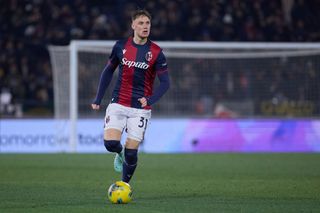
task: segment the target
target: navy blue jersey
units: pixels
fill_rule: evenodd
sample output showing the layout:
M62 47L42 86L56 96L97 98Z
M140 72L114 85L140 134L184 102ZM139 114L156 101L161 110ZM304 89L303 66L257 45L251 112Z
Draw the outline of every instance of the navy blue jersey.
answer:
M153 85L156 75L160 75L167 72L167 62L161 48L153 42L149 40L143 45L134 44L132 36L129 39L117 41L113 48L112 52L109 58L108 65L115 70L118 65L119 67L119 72L117 81L113 93L111 102L120 104L125 106L137 108L141 108L141 103L137 100L142 97L148 97L152 96L153 90ZM151 109L151 106L147 105L144 109Z

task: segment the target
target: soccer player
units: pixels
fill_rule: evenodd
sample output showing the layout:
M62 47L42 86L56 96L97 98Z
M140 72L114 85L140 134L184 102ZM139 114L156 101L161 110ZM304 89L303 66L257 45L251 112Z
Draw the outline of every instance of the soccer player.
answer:
M117 41L114 46L107 64L102 72L96 97L91 106L95 110L99 110L101 101L114 73L115 69L119 66L119 73L115 88L114 88L111 101L106 110L104 133L104 143L105 147L108 151L116 153L114 161L114 169L118 172L122 172L122 181L129 182L136 168L138 158L137 154L139 145L143 138L149 121L151 117L151 106L157 102L165 93L169 88L170 84L166 59L161 48L148 38L150 33L151 25L151 16L147 10L138 10L133 13L131 26L133 30L133 36L126 39ZM120 142L121 136L123 131L127 131L127 137L124 149ZM153 84L157 75L160 83L153 93Z

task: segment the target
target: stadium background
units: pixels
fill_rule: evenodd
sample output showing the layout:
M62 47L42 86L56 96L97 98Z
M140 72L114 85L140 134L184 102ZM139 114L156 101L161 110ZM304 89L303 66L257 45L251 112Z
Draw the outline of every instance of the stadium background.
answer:
M316 42L320 40L318 5L317 1L290 0L222 1L90 1L51 1L35 0L33 1L10 1L1 8L1 55L0 59L1 121L1 152L17 152L65 151L71 127L64 123L57 125L54 118L68 119L70 102L67 96L60 107L67 116L62 116L54 111L54 94L53 73L48 47L57 45L62 46L69 45L71 40L116 40L130 35L130 12L137 8L145 8L153 14L151 39L158 41L237 42L247 42L248 46L253 42L310 42ZM260 151L319 151L319 126L320 102L320 67L319 54L309 56L262 59L226 60L170 59L172 86L169 92L154 108L154 118L146 135L145 151L152 152ZM104 112L96 113L90 110L89 104L93 98L100 72L108 54L95 54L79 53L79 118L86 118L85 122L80 120L78 138L79 142L78 151L104 152L99 139L101 135L101 122ZM68 94L69 86L61 87L62 93L56 96ZM159 130L169 128L170 133L159 136ZM66 62L60 61L62 72L68 66ZM20 132L16 133L16 127L21 125ZM68 76L58 75L63 81ZM42 123L48 122L47 127ZM162 119L169 119L166 123Z
M205 0L201 1L184 1L180 0L168 1L127 1L123 0L113 1L101 1L97 0L89 1L80 0L72 1L63 0L49 1L42 0L26 1L19 1L11 0L1 6L0 12L1 36L0 45L2 50L0 54L0 86L1 94L10 94L14 109L2 110L0 115L12 117L53 117L53 93L52 72L47 46L52 45L68 45L72 39L98 40L114 40L128 36L130 32L130 11L139 7L148 9L153 15L151 38L156 41L244 41L250 42L255 41L278 42L315 42L320 40L319 3L313 0L306 1L302 0L286 0L226 1L222 0L216 1ZM319 81L319 70L316 70L315 76L310 77L312 81ZM314 98L319 99L319 87L314 87ZM265 84L275 79L264 77ZM293 75L293 78L299 79L298 75ZM8 100L1 100L2 105ZM292 92L293 97L298 92ZM279 81L286 81L284 77Z
M115 40L129 35L130 11L139 7L148 9L153 15L153 28L151 38L156 41L239 42L279 42L320 44L320 3L316 0L177 0L139 1L117 0L1 0L0 5L0 155L0 212L137 212L141 213L160 212L191 213L200 212L320 212L320 172L319 161L320 141L319 100L320 65L319 54L300 58L302 60L274 60L264 63L250 74L233 72L231 92L224 86L227 78L218 78L214 84L210 81L206 72L196 75L192 72L200 63L189 64L180 70L172 69L173 86L171 91L159 102L139 155L139 166L131 182L134 190L134 202L124 206L112 205L106 201L106 188L121 177L113 171L113 155L107 154L101 142L103 112L94 114L89 107L91 96L87 96L80 109L79 130L77 152L90 152L94 154L64 154L69 151L67 122L58 125L54 108L54 75L48 49L50 45L68 45L72 39L91 40ZM174 105L174 110L162 110L164 99L173 101L177 97L182 105ZM245 70L250 63L225 64L222 68ZM206 98L198 95L207 89L204 85L212 85L214 89ZM250 111L237 111L248 101L254 103ZM217 114L217 99L221 103L230 103ZM263 111L258 103L269 106ZM192 85L192 101L190 101L190 85ZM93 57L102 61L105 56ZM84 60L89 55L79 54ZM99 78L98 74L90 78ZM251 80L255 76L257 81Z

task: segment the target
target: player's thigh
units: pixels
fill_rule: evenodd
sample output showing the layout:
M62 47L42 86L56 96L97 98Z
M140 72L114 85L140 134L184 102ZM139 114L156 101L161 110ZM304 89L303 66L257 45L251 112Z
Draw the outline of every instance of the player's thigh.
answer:
M149 120L150 120L151 114L140 114L140 116L134 117L129 117L127 120L127 130L128 138L134 140L132 141L136 141L140 142L143 140L145 132L147 128Z
M122 131L121 131L117 129L108 128L110 129L105 129L104 132L104 140L115 140L120 141L121 139Z
M139 141L129 138L127 138L125 145L126 148L129 149L138 149L139 146L141 141Z
M119 140L121 139L121 135L126 125L127 119L126 115L126 111L120 106L117 104L109 104L108 109L107 107L106 112L104 126L104 139L107 140Z

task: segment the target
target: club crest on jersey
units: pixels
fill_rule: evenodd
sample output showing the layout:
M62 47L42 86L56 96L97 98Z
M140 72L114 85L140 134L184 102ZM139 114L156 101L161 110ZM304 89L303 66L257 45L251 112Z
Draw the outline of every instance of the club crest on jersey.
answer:
M147 61L151 61L152 57L152 52L150 51L146 53L145 57Z

